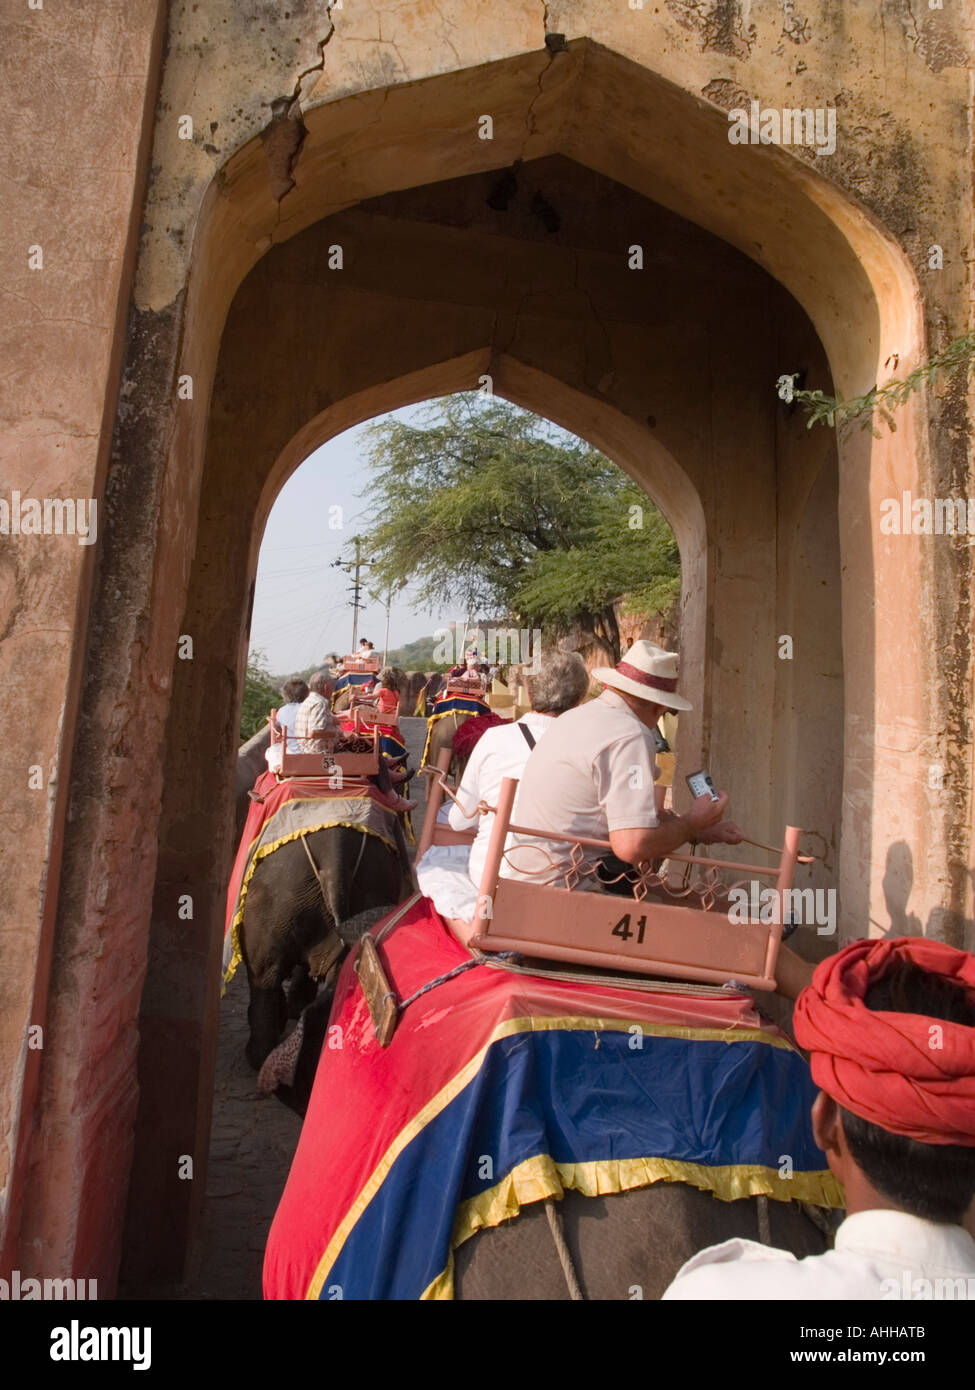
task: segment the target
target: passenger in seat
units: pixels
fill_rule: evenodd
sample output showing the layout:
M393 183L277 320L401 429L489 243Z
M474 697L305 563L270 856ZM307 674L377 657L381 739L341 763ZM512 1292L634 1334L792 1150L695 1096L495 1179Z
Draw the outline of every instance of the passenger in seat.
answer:
M468 864L468 873L475 886L479 884L494 818L493 812L478 816L476 808L481 801L494 806L504 777L519 778L537 742L547 735L558 717L579 704L589 688L589 677L583 662L576 652L556 655L543 662L539 674L527 677L531 710L516 721L489 729L477 742L467 764L457 795L458 804L451 804L448 822L453 830L469 830L478 825Z
M320 669L313 674L309 682L309 694L299 708L296 714L294 732L301 752L318 752L322 745L321 735L336 728L328 697L331 689L330 675L326 670Z
M663 710L691 710L691 704L677 693L677 655L646 641L637 641L614 668L597 668L592 675L606 687L601 696L565 714L526 765L519 787L516 824L554 835L609 841L614 855L626 864L635 865L664 858L687 843L740 843L744 836L735 822L724 819L729 796L723 791L715 803L707 796L697 797L688 811L680 815L658 808L654 788L656 770L653 731ZM573 861L574 843L512 833L500 874L536 884L565 885L585 891L603 891L597 869L605 851L595 846L580 846L581 857ZM811 978L812 968L783 946L777 968L780 992L793 999Z

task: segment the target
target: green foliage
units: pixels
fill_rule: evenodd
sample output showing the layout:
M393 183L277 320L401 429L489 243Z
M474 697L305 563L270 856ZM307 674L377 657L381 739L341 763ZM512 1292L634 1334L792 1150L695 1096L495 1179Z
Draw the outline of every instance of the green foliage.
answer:
M621 475L614 489L592 499L592 521L573 547L538 554L527 579L517 586L516 605L542 624L563 632L578 622L592 629L606 608L626 599L629 610L650 615L668 608L680 591L679 554L675 537L661 514L635 485ZM629 525L629 516L642 522L642 528Z
M263 652L255 650L249 654L245 682L245 687L240 726L240 742L245 742L262 728L271 709L279 707L282 702L278 687L266 666L266 659Z
M386 419L373 426L368 436L374 478L368 491L374 519L367 541L376 562L373 572L383 586L408 576L422 605L451 607L460 615L487 611L523 627L542 627L550 636L578 625L618 658L619 638L613 604L624 596L636 596L650 608L665 606L679 587L679 553L670 527L646 496L598 451L540 418L499 399L467 394L436 401L417 426ZM642 530L631 527L635 506L642 509Z
M903 404L926 383L970 361L975 354L975 333L954 339L944 350L916 368L902 380L894 380L881 387L875 386L865 394L843 401L819 391L793 389L782 398L799 402L808 413L807 428L823 422L831 427L848 425L859 419L861 429L869 428L875 437L882 437L873 420L877 413L893 433L897 429L892 412L895 407Z

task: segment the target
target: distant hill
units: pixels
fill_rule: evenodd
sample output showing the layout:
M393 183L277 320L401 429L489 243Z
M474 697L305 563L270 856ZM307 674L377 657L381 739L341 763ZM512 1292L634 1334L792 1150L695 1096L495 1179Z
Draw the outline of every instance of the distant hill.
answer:
M438 662L433 661L433 653L436 647L440 645L442 638L431 635L416 640L401 647L390 650L388 654L388 664L409 671L442 672L448 670L450 663Z

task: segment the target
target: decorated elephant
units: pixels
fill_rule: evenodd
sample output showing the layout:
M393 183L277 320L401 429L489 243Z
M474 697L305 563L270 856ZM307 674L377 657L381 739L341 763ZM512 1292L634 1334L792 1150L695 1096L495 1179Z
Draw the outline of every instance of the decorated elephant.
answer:
M737 1236L790 1250L798 1256L822 1253L844 1197L813 1134L809 1111L816 1092L806 1061L781 1031L762 1019L746 992L685 984L682 989L623 988L622 979L470 957L425 899L416 894L382 924L380 997L347 964L338 980L302 1132L267 1243L264 1296L273 1299L658 1299L684 1261L705 1246ZM397 1001L394 1036L380 1046L373 1021L390 995Z
M423 764L437 766L440 753L445 748L451 748L450 775L455 781L459 781L472 751L481 734L492 727L506 722L501 717L485 707L481 712L459 710L431 719L428 723L428 734Z
M247 970L250 993L248 1013L250 1036L245 1053L252 1066L258 1069L278 1043L289 1014L315 999L318 977L325 977L367 929L402 898L408 872L404 843L393 852L379 838L348 827L334 826L308 834L306 847L297 839L285 844L257 864L248 890L239 935L241 957ZM284 986L298 972L290 1000L286 1000ZM314 870L305 848L316 865Z
M252 790L250 773L263 770L262 732L242 747L238 760L237 821L248 826L242 835L228 901L225 979L229 980L239 959L246 966L250 991L248 1061L259 1069L279 1041L289 1015L296 1017L315 1002L319 987L369 926L400 901L411 885L411 871L401 819L384 805L391 786L388 771L381 765L375 796L354 795L346 804L339 789L331 806L320 786L302 791L302 778L280 783L269 777ZM307 1014L309 1038L320 1015L327 1020L328 999ZM321 1039L307 1054L313 1072Z
M452 1296L463 1301L508 1300L658 1300L684 1262L707 1246L735 1238L757 1241L791 1251L797 1258L822 1254L829 1246L832 1218L821 1208L757 1197L726 1201L687 1183L659 1181L650 1186L598 1196L567 1189L559 1201L538 1201L522 1206L516 1218L477 1232L454 1252Z

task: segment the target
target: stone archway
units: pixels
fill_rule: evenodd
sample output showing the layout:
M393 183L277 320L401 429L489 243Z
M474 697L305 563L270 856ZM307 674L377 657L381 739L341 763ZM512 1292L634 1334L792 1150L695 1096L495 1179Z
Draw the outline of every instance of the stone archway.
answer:
M198 178L179 218L193 247L190 269L164 240L166 188L152 201L130 325L124 411L117 423L103 558L85 658L84 713L75 744L71 794L87 815L67 831L57 932L68 959L87 959L104 939L134 964L119 995L103 971L88 971L105 988L90 1011L78 1011L79 979L68 970L51 1005L59 1043L49 1058L21 1237L72 1268L76 1257L110 1287L120 1243L121 1207L134 1114L135 991L153 888L155 827L166 847L155 882L157 935L141 1000L141 1142L131 1211L165 1205L169 1242L144 1229L131 1231L132 1267L143 1277L177 1270L197 1197L175 1186L174 1154L205 1147L209 1056L205 1032L217 986L204 914L191 927L173 915L173 891L188 873L201 881L224 860L227 844L212 844L214 805L176 817L162 805L162 762L157 755L170 707L176 637L195 622L193 579L220 563L228 531L203 504L206 441L222 428L217 349L237 293L261 256L359 203L454 175L473 175L559 152L734 246L788 289L809 320L794 319L789 347L821 362L820 337L836 387L845 395L868 386L893 353L907 369L923 356L924 336L915 277L901 249L854 197L784 150L741 148L730 157L724 113L696 96L667 60L661 77L652 45L620 36L618 53L580 37L565 54L515 53L470 70L426 69L421 80L338 96L306 111L281 177L266 141L250 138L211 180ZM897 798L905 777L918 785L945 700L958 702L964 671L940 694L938 657L902 628L897 606L915 602L934 613L933 573L878 544L878 499L931 474L925 404L906 409L897 436L843 440L838 471L847 755L840 873L850 920L863 924L881 897L886 851L894 840L912 844L924 905L938 901L969 809L964 790L932 809L922 796ZM208 701L232 710L241 670L240 641L235 662L204 652L214 680L199 679L173 706L167 749L182 743L183 793L206 775L190 731L202 727ZM627 415L640 400L639 373L618 389L590 371L599 355L583 353L574 389ZM737 602L734 548L767 545L768 489L754 522L719 553L728 590L716 596L710 556L707 602ZM92 1096L83 1115L72 1115L69 1057L91 1058ZM520 340L504 353L536 372L527 315ZM234 584L222 613L230 632L239 631L240 585ZM490 101L496 140L477 142L475 119ZM154 1125L164 1126L176 1147L146 1153ZM778 593L762 620L767 631L794 598ZM338 362L332 400L344 400L351 390ZM203 761L227 765L226 733ZM51 1158L53 1134L61 1138L67 1164L60 1172ZM714 423L705 409L692 422L713 439ZM108 1181L114 1198L80 1199ZM491 336L480 330L465 351L480 351ZM690 374L679 376L686 422ZM732 351L725 366L730 379L743 365ZM196 959L196 980L188 986L182 966ZM785 433L769 408L765 429ZM721 436L729 439L741 421L731 418ZM159 149L172 148L169 130L159 134ZM407 374L391 362L387 382ZM125 883L124 899L105 887ZM727 681L743 675L728 661ZM174 389L189 379L192 397Z
M762 272L709 235L563 159L526 164L521 214L475 213L492 195L497 175L476 175L374 200L310 226L264 257L241 285L227 320L214 382L195 556L183 626L195 643L194 663L174 665L149 976L155 1005L142 1011L141 1115L132 1204L143 1230L129 1248L157 1249L173 1229L172 1212L196 1190L180 1186L167 1155L193 1144L192 1069L201 1064L200 1095L208 1093L215 999L204 995L199 956L213 936L229 859L226 769L236 746L234 717L215 729L211 712L235 707L248 642L246 614L266 512L289 473L316 444L355 423L410 401L473 387L488 374L496 391L580 433L615 459L654 497L674 525L684 560L683 646L686 684L696 709L682 725L681 759L711 762L722 783L733 786L755 834L766 840L789 795L781 793L783 748L794 754L795 709L783 714L774 652L789 560L773 560L779 541L802 516L807 492L824 475L827 533L836 534L835 451L827 436L806 437L795 420L776 438L773 356L765 341L764 312L774 313L790 349L823 360L810 326L793 301ZM597 231L587 206L637 227L653 250L639 290L631 285L625 257L586 243ZM700 430L698 366L706 341L733 333L740 361L724 366L706 401L716 421L731 413L734 430ZM842 758L841 708L835 704L841 658L835 622L829 696L800 681L794 707L832 709L835 724L823 741L832 767ZM562 269L544 270L554 252L532 236L535 195L543 187L563 219ZM818 810L807 790L802 805L827 842L838 837L839 804L836 786L822 789ZM172 904L189 893L199 925L183 947L173 940ZM199 997L201 1014L179 1037L169 999ZM546 295L527 315L504 312L504 299L517 304L542 277ZM345 251L342 277L330 282L325 269L337 245ZM838 608L838 565L829 560L822 580ZM192 745L185 733L207 723L213 732L205 747ZM161 1204L168 1216L150 1236L144 1226ZM383 245L397 244L396 267L387 266ZM457 205L467 208L461 231L450 222ZM164 1073L154 1060L168 1051Z

